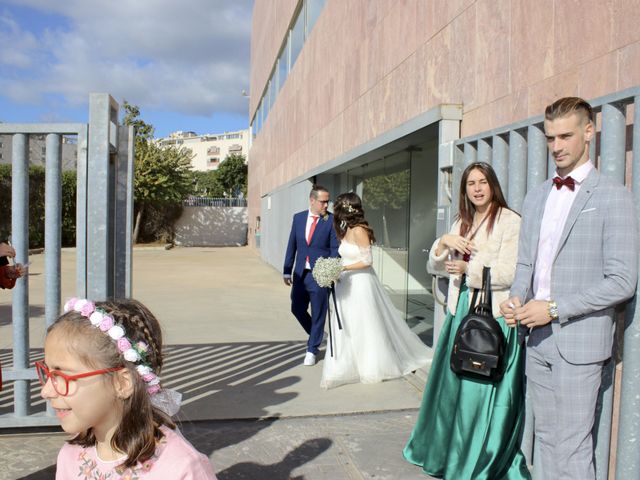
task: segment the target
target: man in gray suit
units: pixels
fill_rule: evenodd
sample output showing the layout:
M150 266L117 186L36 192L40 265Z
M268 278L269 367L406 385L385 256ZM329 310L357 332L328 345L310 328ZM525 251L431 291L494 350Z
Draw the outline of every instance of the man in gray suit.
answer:
M632 196L626 188L599 174L589 158L589 143L596 138L591 105L578 97L561 98L546 108L544 126L548 146L556 165L556 176L530 191L524 200L516 272L509 299L500 304L502 314L511 326L519 324L529 330L526 365L527 384L534 415L536 441L539 447L542 472L538 478L546 480L594 480L592 431L603 365L611 357L615 326L615 306L633 296L636 290L638 257L638 232Z

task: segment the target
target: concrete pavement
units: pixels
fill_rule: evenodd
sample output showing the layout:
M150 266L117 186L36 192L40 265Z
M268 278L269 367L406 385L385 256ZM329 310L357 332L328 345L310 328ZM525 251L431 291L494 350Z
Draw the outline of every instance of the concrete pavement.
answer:
M401 450L414 422L425 373L375 385L349 385L328 391L319 388L322 360L314 368L301 365L305 349L305 335L289 311L288 288L284 286L279 272L267 265L250 248L233 248L136 248L134 252L134 295L156 314L164 328L167 357L163 378L167 385L183 392L182 429L197 448L209 455L220 479L410 479L429 478L402 459ZM38 479L53 478L55 455L64 440L64 434L52 432L0 431L0 479ZM31 258L29 283L32 318L30 322L30 340L36 356L43 340L43 256L37 255ZM10 295L3 291L0 295L0 353L3 365L7 365L11 342ZM74 294L75 251L63 251L63 299ZM8 412L11 401L9 387L0 396L0 414ZM35 385L33 391L34 409L44 409Z

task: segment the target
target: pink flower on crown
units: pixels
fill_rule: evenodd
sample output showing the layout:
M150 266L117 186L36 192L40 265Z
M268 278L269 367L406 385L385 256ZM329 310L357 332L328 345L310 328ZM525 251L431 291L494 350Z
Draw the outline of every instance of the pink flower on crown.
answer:
M64 311L65 313L68 312L73 309L75 304L78 299L76 297L72 297L65 303L64 307Z
M76 300L73 306L73 310L80 313L85 304L89 302L87 299L76 299Z
M104 317L99 326L100 330L104 332L108 332L107 331L114 326L114 321L112 317L108 316L104 316Z
M151 382L158 377L153 373L148 373L144 375L143 374L142 378L146 383L150 383Z
M148 345L143 341L139 341L136 345L136 349L140 352L146 353L146 351L147 353L149 348Z
M95 308L95 304L91 301L87 301L86 303L82 305L80 312L83 316L88 317L90 316L92 312L94 312Z
M160 391L160 386L158 385L153 385L147 388L147 392L151 395L153 395Z
M124 352L130 349L131 349L131 345L128 339L123 337L117 340L117 347L120 352Z

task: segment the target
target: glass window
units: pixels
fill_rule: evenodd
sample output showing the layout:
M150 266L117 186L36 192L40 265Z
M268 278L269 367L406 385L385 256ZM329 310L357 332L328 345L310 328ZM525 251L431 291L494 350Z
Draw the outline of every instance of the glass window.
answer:
M271 106L271 82L269 82L266 90L265 93L263 101L264 102L263 121L263 126L265 122L266 123Z
M290 40L291 48L290 66L290 70L292 69L302 48L304 41L304 10L301 10L291 30Z
M320 14L325 4L325 0L306 0L307 14L307 23L306 36L308 37Z
M278 69L278 75L277 90L280 90L284 84L288 75L289 67L289 49L290 45L289 36L287 33L287 38L283 49L278 60L277 71Z

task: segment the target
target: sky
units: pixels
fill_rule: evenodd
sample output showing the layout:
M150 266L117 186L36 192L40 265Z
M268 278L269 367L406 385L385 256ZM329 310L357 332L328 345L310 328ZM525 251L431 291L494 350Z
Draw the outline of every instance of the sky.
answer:
M249 90L249 71L252 0L0 0L0 122L11 123L46 122L88 122L88 94L107 92L120 104L125 100L140 108L142 120L155 126L155 137L163 137L174 131L194 131L199 134L224 132L248 128L248 98L241 93Z

